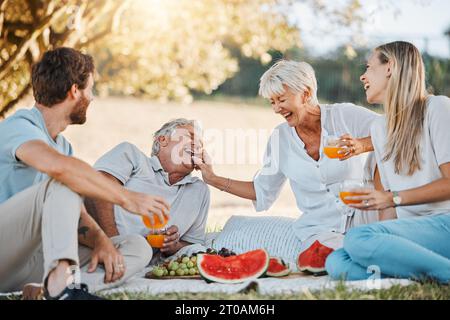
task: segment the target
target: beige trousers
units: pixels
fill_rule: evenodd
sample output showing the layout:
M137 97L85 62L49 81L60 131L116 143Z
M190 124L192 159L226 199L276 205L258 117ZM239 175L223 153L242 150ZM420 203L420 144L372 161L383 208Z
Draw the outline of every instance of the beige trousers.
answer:
M80 196L65 186L51 179L35 185L15 195L0 205L0 292L20 291L24 284L31 282L42 282L57 264L59 260L69 260L81 268L81 281L87 284L91 292L118 286L136 273L144 269L151 259L153 251L144 238L138 235L113 237L112 240L124 257L126 268L126 274L121 279L111 284L104 284L104 269L100 267L93 273L86 272L90 259L91 250L84 246L78 247L78 229L82 200Z

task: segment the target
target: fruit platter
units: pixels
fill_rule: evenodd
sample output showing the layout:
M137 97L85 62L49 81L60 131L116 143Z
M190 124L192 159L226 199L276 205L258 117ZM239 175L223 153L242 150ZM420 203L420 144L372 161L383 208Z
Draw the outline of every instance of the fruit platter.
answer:
M155 265L151 271L146 274L146 278L153 279L167 280L172 279L200 279L202 278L198 270L197 261L198 256L202 254L215 255L219 255L224 257L228 257L236 254L230 250L223 248L218 251L209 247L205 252L198 252L191 255L192 256L183 255L175 259L168 260L159 265Z
M291 273L289 267L280 258L274 257L270 257L266 250L260 249L249 251L238 255L232 251L224 248L218 251L210 248L205 252L199 252L190 256L184 255L172 260L168 260L159 265L155 265L151 271L146 274L146 278L163 280L174 279L203 279L207 282L228 283L240 283L262 277L286 277Z

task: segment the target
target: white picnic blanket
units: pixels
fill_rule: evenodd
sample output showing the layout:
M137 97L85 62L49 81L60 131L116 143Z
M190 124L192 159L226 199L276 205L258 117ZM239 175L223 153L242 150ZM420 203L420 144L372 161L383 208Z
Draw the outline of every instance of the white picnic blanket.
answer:
M262 278L238 284L231 284L209 283L203 280L191 279L170 279L166 280L152 279L145 279L142 274L131 279L119 288L111 289L103 291L102 294L119 293L125 292L132 293L144 293L152 295L156 295L170 293L228 293L230 294L242 292L252 289L263 295L304 293L326 289L334 289L340 282L330 280L329 276L302 276L294 278L290 277L286 278ZM364 291L376 289L386 289L394 285L408 286L414 281L397 279L381 279L372 281L367 280L357 281L348 281L344 283L349 290L359 290Z
M262 278L238 284L231 284L209 283L203 280L191 279L146 279L145 274L150 271L153 267L148 267L141 273L137 275L118 288L106 290L102 292L106 294L113 293L127 292L134 293L143 293L154 295L169 293L238 293L253 289L262 294L268 295L273 294L287 294L302 293L326 289L334 289L340 282L331 280L328 276L302 276L283 278ZM388 278L390 279L386 279L351 281L345 282L346 287L350 290L359 290L386 289L394 285L406 286L415 282L409 280ZM226 226L222 232L208 235L206 247L213 247L219 249L222 245L238 252L253 249L245 245L239 244L242 242L241 237L233 237L237 240L236 242L230 241L232 232L231 228ZM202 246L197 244L185 247L170 259L175 258L184 254L190 255L195 252L207 250ZM285 250L269 247L269 250L289 261L287 256L281 256ZM296 266L289 263L292 271L297 271ZM235 224L228 224L229 227ZM156 263L159 261L152 261Z
M246 292L250 289L255 290L263 295L284 294L307 293L322 290L335 288L338 283L337 281L331 281L328 276L315 277L311 276L310 277L288 278L289 279L277 278L262 278L238 284L230 284L208 283L203 280L180 279L162 280L147 279L140 277L135 277L129 280L123 285L117 288L102 291L101 294L124 293L143 293L153 295L157 295L171 293L229 293L229 294ZM350 290L359 290L364 291L376 289L387 289L394 285L408 286L414 281L395 279L382 279L377 282L361 281L345 282L346 287ZM0 294L0 296L22 295L20 291L19 292Z

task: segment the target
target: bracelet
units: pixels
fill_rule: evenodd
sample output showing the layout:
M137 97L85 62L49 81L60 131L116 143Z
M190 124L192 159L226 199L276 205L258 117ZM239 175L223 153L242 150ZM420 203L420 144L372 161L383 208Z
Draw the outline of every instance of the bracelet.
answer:
M221 191L228 192L229 189L231 185L231 180L232 179L228 178L227 185L224 189L221 189Z

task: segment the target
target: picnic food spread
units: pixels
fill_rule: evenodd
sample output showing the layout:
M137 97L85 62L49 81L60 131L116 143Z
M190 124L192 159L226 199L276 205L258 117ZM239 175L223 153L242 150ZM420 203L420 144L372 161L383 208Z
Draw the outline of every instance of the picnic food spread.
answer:
M145 277L156 279L203 279L208 282L229 283L238 283L263 277L281 277L288 276L291 272L289 267L281 258L275 257L270 257L265 249L259 249L251 251L238 255L229 249L223 248L218 251L209 247L205 252L200 252L192 254L191 256L183 255L175 259L165 261L163 264L157 265Z
M236 255L233 251L223 248L218 251L211 248L207 248L206 252L200 252L192 254L191 256L183 255L179 258L167 261L160 265L155 266L152 270L151 276L157 278L169 278L176 277L181 278L185 277L191 278L195 277L200 278L198 269L197 264L197 255L205 253L212 255L219 255L225 257Z

